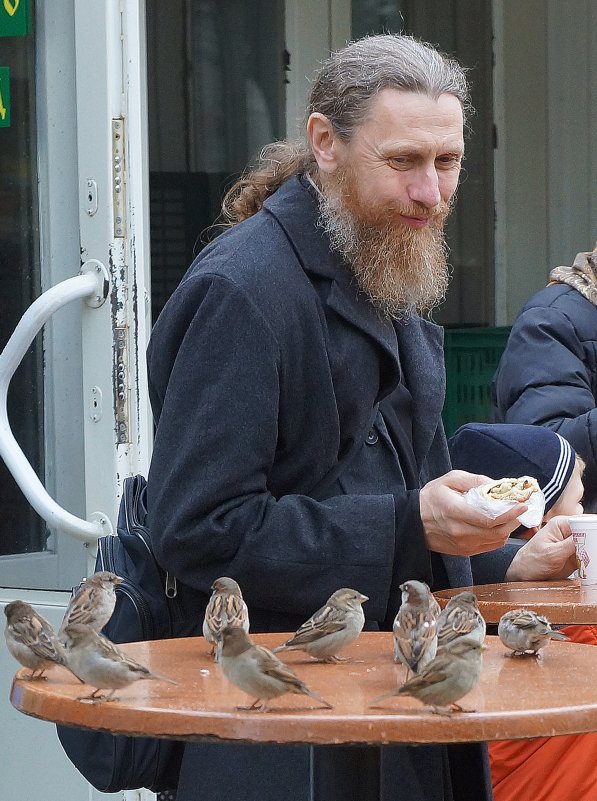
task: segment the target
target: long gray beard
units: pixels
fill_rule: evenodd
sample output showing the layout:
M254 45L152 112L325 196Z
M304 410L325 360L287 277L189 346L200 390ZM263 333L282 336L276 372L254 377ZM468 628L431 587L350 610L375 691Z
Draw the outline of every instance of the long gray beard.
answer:
M423 314L429 312L443 301L450 281L450 269L447 262L448 252L442 228L432 224L422 229L413 229L404 225L386 223L381 229L359 221L351 211L347 209L337 193L320 196L320 215L318 223L327 233L332 250L338 253L350 266L360 287L384 316L398 320L406 318L415 313Z

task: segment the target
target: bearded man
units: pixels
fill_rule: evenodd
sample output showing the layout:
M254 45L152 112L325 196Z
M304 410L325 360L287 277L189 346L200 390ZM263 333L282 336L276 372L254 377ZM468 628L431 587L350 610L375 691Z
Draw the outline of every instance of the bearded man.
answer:
M223 211L230 228L201 252L159 317L149 346L149 382L157 432L148 483L149 526L159 564L198 593L197 616L202 615L213 581L222 574L237 579L249 609L252 632L294 631L340 587L351 587L368 596L364 609L367 629L389 630L400 603L399 585L410 578L424 581L434 588L472 584L469 556L500 548L492 578L503 576L514 554L500 547L517 525L516 510L491 521L465 503L462 492L489 479L451 470L441 420L445 384L441 329L423 316L443 297L448 281L443 225L457 186L464 147L463 130L468 94L463 69L431 47L406 36L382 35L354 42L328 59L315 78L307 114L305 142L275 142L225 198ZM491 797L482 746L334 748L187 744L176 800L343 801L453 801Z

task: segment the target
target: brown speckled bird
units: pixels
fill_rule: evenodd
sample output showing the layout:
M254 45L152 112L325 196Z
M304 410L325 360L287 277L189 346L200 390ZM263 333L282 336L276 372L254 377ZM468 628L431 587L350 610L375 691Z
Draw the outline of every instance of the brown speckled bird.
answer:
M318 660L329 662L343 661L337 655L340 650L355 640L363 629L365 618L361 605L369 598L354 589L342 588L333 593L324 606L315 612L296 632L287 642L273 649L274 653L286 650L302 650Z
M6 617L5 637L8 650L19 663L31 670L30 679L41 678L46 670L54 664L66 665L66 655L63 646L50 623L44 618L30 605L20 600L16 600L8 604L4 609Z
M467 590L459 593L450 599L441 613L438 620L438 653L447 644L463 637L474 638L480 643L484 641L486 633L486 623L479 610L476 597L473 592Z
M95 688L89 696L79 696L78 700L96 702L113 700L114 692L129 685L138 680L158 680L177 685L177 682L167 677L154 673L131 658L108 639L88 626L81 624L70 624L65 630L67 666L76 677ZM101 689L111 690L106 696L98 695Z
M227 577L220 577L214 581L211 587L213 591L206 609L203 625L203 634L205 638L212 646L212 654L217 663L220 659L222 644L222 631L227 626L238 626L248 633L249 629L249 618L247 606L243 599L240 587L234 579Z
M569 640L568 636L560 632L553 630L547 618L530 610L522 609L515 609L504 614L500 619L498 626L498 635L503 644L513 652L512 656L532 655L537 656L540 650L546 646L552 639L563 640Z
M421 581L411 580L399 585L402 592L402 604L394 620L393 626L394 648L394 658L396 662L401 662L411 671L416 674L429 662L435 657L437 648L437 621L441 611L440 606L431 593L427 584Z
M122 578L108 571L100 571L87 578L71 599L65 613L59 632L59 637L64 640L64 631L70 624L82 624L89 627L98 633L105 626L113 613L116 601L115 587L123 582Z
M220 663L225 677L232 683L256 699L249 707L238 707L242 709L258 709L265 712L269 708L266 702L287 693L302 694L312 697L327 708L333 708L330 704L308 688L289 667L265 647L256 645L241 627L226 627L221 634L223 642Z
M461 637L445 645L441 652L419 673L394 690L373 700L372 705L388 697L404 695L411 696L432 707L432 711L438 714L450 714L454 711L463 712L475 711L465 709L457 703L462 698L475 687L482 672L482 653L487 647L473 637Z

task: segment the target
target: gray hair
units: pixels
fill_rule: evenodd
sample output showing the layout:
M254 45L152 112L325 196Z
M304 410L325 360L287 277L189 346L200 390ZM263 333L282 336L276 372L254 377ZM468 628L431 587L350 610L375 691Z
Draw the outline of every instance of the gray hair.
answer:
M454 60L446 56L430 45L404 35L385 34L363 38L353 42L329 57L322 65L316 75L306 113L306 119L315 111L327 116L340 139L348 140L356 128L366 120L372 99L385 88L401 89L426 95L436 100L444 93L454 94L461 103L464 116L471 109L468 84L464 69Z
M464 119L471 108L465 70L454 60L441 53L432 46L405 35L383 34L357 40L331 55L316 73L306 112L306 121L312 112L319 112L328 118L339 137L347 141L358 127L366 121L373 99L385 88L401 89L426 95L436 100L444 93L454 94L462 105ZM292 175L316 172L316 161L306 138L302 140L275 142L263 149L257 165L245 173L228 191L222 203L222 225L233 225L259 211L264 201Z

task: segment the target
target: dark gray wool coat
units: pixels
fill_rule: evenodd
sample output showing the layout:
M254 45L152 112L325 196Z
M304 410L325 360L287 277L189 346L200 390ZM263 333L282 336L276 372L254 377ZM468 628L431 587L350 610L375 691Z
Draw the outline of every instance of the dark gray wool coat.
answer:
M369 628L379 628L396 613L399 593L392 593L393 579L405 559L417 578L427 578L431 569L419 515L418 490L405 490L397 454L385 427L383 413L402 374L413 398L413 444L421 484L449 470L449 459L440 416L444 397L442 329L417 317L399 325L383 319L356 286L350 272L330 251L325 234L316 226L317 202L309 185L294 177L269 198L260 212L217 238L195 261L156 322L148 352L150 394L156 422L156 437L148 483L149 526L159 564L197 592L198 608L208 600L212 580L224 574L237 579L249 607L252 631L293 631L339 587L351 586L370 597L364 608ZM489 797L483 748L479 746L362 749L213 745L189 745L183 764L178 801L194 798L200 781L202 801L221 799L308 801L313 790L320 801L373 798L438 801ZM472 583L469 559L444 556L441 572L453 587ZM335 477L337 463L349 464Z

